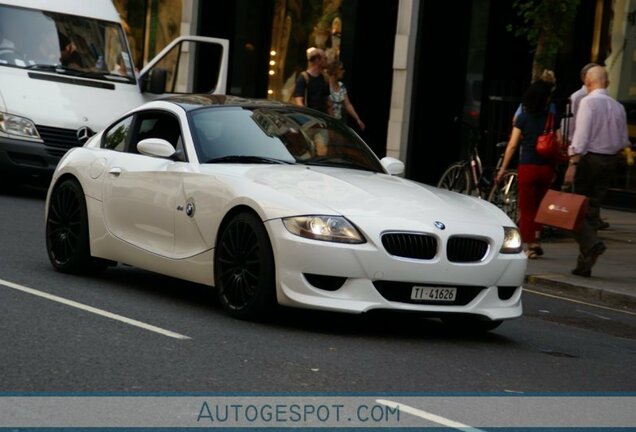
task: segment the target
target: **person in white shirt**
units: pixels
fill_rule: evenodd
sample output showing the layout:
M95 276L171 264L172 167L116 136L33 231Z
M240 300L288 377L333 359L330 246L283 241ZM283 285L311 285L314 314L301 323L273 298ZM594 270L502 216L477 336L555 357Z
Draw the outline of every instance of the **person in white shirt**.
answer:
M606 247L597 234L600 205L610 185L617 166L617 155L629 142L626 113L623 105L608 95L607 87L609 82L606 68L599 66L593 66L586 72L585 85L588 94L580 100L576 116L576 125L568 153L570 157L569 165L565 175L565 183L573 183L575 193L587 196L589 200L587 211L580 230L573 235L579 246L579 254L576 268L572 269L572 274L590 278L592 268L599 256L605 251Z
M572 117L569 123L568 128L568 136L571 141L574 134L575 127L576 121L576 115L581 99L588 94L587 89L585 85L585 77L589 69L599 65L595 63L588 63L581 69L580 74L582 85L578 90L571 94L569 98L571 109Z
M568 125L567 135L569 144L574 134L576 122L576 115L581 99L586 96L588 92L584 83L586 74L588 70L595 66L600 66L595 63L588 63L581 69L580 74L582 85L579 89L571 94L569 98L571 114ZM605 229L609 228L609 223L601 217L599 212L598 229Z

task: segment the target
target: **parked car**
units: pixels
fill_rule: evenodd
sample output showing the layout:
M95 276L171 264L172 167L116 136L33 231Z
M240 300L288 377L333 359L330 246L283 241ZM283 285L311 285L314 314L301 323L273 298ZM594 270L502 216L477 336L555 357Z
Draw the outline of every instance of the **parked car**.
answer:
M216 287L221 304L232 316L251 319L269 313L276 304L354 313L385 309L424 313L470 329L488 330L522 314L522 285L527 262L516 225L498 208L484 200L424 185L399 177L405 167L401 161L388 157L379 160L354 131L330 116L305 108L278 102L208 94L166 98L146 103L117 119L81 147L69 150L55 170L46 200L46 248L52 265L61 272L90 273L119 262L178 278Z

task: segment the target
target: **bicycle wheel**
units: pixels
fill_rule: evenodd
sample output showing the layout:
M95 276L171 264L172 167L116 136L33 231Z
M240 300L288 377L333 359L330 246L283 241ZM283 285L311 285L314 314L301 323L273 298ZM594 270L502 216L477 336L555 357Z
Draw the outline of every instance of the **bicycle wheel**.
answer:
M489 194L488 201L494 204L503 210L516 225L519 221L517 173L515 170L510 170L505 173L502 179L498 184L494 184Z
M437 186L439 188L445 189L465 194L469 194L471 190L471 185L470 176L465 163L461 162L457 162L448 167L439 179Z

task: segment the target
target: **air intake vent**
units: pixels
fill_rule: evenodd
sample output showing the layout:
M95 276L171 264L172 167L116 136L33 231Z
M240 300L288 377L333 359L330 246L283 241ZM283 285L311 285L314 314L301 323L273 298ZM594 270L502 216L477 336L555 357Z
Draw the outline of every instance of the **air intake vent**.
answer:
M346 277L340 277L323 275L303 273L306 280L313 286L317 288L329 291L335 291L339 289L343 286L346 281Z
M382 236L382 243L387 252L394 256L414 259L429 260L435 257L437 253L437 241L435 237L429 235L412 233L387 233Z
M449 261L463 263L474 262L478 262L484 259L488 251L489 245L487 241L470 237L463 237L455 236L448 239L447 250L447 257Z

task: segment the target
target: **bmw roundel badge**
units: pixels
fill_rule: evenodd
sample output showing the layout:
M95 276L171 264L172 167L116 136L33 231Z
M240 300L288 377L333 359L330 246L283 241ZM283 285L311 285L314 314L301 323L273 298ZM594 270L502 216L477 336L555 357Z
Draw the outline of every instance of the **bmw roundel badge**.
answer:
M435 227L441 230L444 230L445 228L445 224L439 221L435 221L434 224Z
M189 201L186 205L185 211L187 216L192 217L194 217L193 216L195 212L195 208L194 203L190 202Z

